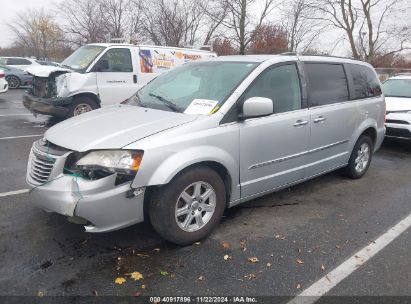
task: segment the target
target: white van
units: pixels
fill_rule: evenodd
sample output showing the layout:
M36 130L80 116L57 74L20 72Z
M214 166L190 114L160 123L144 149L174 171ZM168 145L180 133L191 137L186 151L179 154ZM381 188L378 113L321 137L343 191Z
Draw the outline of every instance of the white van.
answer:
M73 117L100 107L123 102L133 95L137 90L160 74L189 61L216 57L215 53L207 51L169 47L122 44L90 44L80 48L61 63L61 67L47 66L40 66L27 69L27 72L34 76L32 88L23 95L23 105L34 114L43 114L61 117Z

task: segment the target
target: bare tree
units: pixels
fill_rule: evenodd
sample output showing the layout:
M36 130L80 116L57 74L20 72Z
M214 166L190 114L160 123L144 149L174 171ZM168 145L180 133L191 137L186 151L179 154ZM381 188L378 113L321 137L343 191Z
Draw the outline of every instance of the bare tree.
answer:
M411 47L409 43L411 36L411 30L408 17L410 12L405 11L405 0L311 0L311 6L318 12L314 19L326 21L336 28L344 31L349 42L353 58L363 59L371 63L378 56L388 55L400 52Z
M17 14L16 18L9 26L16 36L16 44L24 48L32 55L34 54L37 58L49 58L49 53L58 48L63 38L63 33L55 21L51 13L47 13L42 9L38 10L29 10L24 13Z
M158 45L179 46L191 46L197 43L203 24L206 15L202 5L197 0L184 0L180 1L164 0L153 0L144 8L144 29L151 41Z
M285 2L281 8L282 25L285 29L287 33L288 49L291 52L295 52L300 51L304 52L310 49L312 42L318 37L325 27L324 23L318 20L312 19L312 17L315 12L310 4L310 0L294 0Z
M253 39L256 33L256 29L260 27L265 19L274 8L276 3L275 0L264 0L260 1L254 0L222 0L221 5L226 6L228 11L227 18L222 22L224 26L233 32L233 40L238 46L240 54L245 54L246 48ZM261 12L256 17L257 5L262 4Z
M68 36L67 39L72 43L79 45L98 42L106 42L107 32L107 22L105 19L104 12L101 8L101 2L98 0L66 0L59 3L57 7L59 13L64 21L63 29Z

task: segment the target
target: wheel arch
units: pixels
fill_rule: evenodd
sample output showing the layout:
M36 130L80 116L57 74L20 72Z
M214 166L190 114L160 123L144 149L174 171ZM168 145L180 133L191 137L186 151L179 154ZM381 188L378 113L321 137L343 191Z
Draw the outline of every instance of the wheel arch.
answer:
M80 92L82 93L78 93L72 96L73 99L80 97L87 97L92 99L96 102L99 107L101 107L101 101L98 95L95 94L90 92Z

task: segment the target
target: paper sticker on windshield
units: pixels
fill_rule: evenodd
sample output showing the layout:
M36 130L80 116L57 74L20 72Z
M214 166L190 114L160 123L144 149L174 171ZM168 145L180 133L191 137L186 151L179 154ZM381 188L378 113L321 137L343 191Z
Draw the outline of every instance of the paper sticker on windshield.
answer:
M189 114L201 114L206 115L210 114L217 104L219 102L217 101L205 99L194 99L184 112L184 113Z

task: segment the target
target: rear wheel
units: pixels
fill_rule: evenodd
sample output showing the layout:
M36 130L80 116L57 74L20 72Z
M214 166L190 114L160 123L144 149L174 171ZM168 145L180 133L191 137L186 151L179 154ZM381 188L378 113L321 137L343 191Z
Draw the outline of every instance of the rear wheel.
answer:
M372 157L373 151L373 143L370 137L363 134L358 140L354 147L348 164L343 170L344 175L350 178L354 179L358 179L365 175L370 165Z
M6 79L8 83L9 88L14 89L16 89L20 87L21 83L19 78L15 76L11 75L9 76L7 76Z
M210 233L220 220L225 208L226 195L224 183L221 177L212 169L205 167L197 167L179 175L168 184L162 187L153 193L149 207L149 217L154 228L162 237L171 242L181 245L186 245L197 241L203 238Z
M68 116L71 117L77 116L91 111L98 108L98 104L92 98L85 96L78 96L80 97L75 97L73 101L68 108L69 110Z

